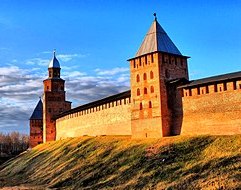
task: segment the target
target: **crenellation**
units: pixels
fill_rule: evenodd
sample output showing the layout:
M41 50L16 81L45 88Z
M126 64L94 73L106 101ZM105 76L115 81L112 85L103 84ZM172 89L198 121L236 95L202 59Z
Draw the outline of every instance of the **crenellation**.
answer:
M224 91L224 87L223 83L219 84L221 83L217 84L217 92L223 92Z
M237 84L237 89L240 90L241 88L241 80L238 80L236 84Z
M185 88L182 89L183 97L187 97L196 96L206 95L214 93L220 93L231 92L237 90L237 81L235 80L233 81L222 81L211 84L202 84L201 86L197 86Z

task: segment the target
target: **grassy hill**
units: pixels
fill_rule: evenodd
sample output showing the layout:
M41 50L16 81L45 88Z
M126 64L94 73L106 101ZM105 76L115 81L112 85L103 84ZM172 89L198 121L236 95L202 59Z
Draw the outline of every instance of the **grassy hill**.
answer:
M41 185L46 185L50 188L63 189L169 189L241 189L241 135L234 136L203 136L187 137L183 136L144 140L131 140L130 137L93 137L71 138L54 142L47 143L36 147L30 151L24 153L0 166L0 186L13 186L23 184L29 184L34 186Z

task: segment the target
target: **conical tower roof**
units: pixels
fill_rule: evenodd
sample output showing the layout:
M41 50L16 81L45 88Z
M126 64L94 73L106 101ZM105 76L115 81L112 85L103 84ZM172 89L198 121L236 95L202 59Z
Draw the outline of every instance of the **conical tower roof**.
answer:
M43 105L41 99L40 99L32 114L30 118L30 120L38 119L42 119L43 117Z
M143 41L137 53L136 52L136 57L150 53L159 51L162 52L178 55L182 56L181 52L178 49L161 26L158 22L155 14L154 13L155 19L152 24Z

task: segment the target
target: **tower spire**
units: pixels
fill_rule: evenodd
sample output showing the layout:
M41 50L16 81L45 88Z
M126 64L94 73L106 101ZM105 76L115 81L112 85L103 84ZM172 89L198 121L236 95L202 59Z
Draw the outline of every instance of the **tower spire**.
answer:
M137 53L136 52L136 57L147 54L159 51L159 52L163 52L178 55L183 55L181 53L172 41L164 30L158 22L156 13L153 14L153 15L155 19L154 20L142 43Z
M157 21L157 14L155 13L153 14L155 19L153 20Z

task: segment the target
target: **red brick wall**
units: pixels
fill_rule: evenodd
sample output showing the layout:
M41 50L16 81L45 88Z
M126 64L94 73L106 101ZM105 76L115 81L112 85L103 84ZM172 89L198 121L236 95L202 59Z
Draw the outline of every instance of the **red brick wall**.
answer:
M107 135L131 135L131 121L130 102L130 98L125 98L127 99L123 99L111 102L95 107L94 107L64 116L56 120L56 140L68 137L76 137L86 135L90 136Z
M42 119L38 120L36 119L34 120L30 120L30 140L29 144L30 148L32 148L36 146L41 143L43 143L43 124Z
M182 100L183 108L183 122L181 132L182 135L205 134L219 135L240 134L241 132L241 85L240 87L241 81L231 81L227 82L220 82L216 84L204 85L187 89L183 89L184 96Z

